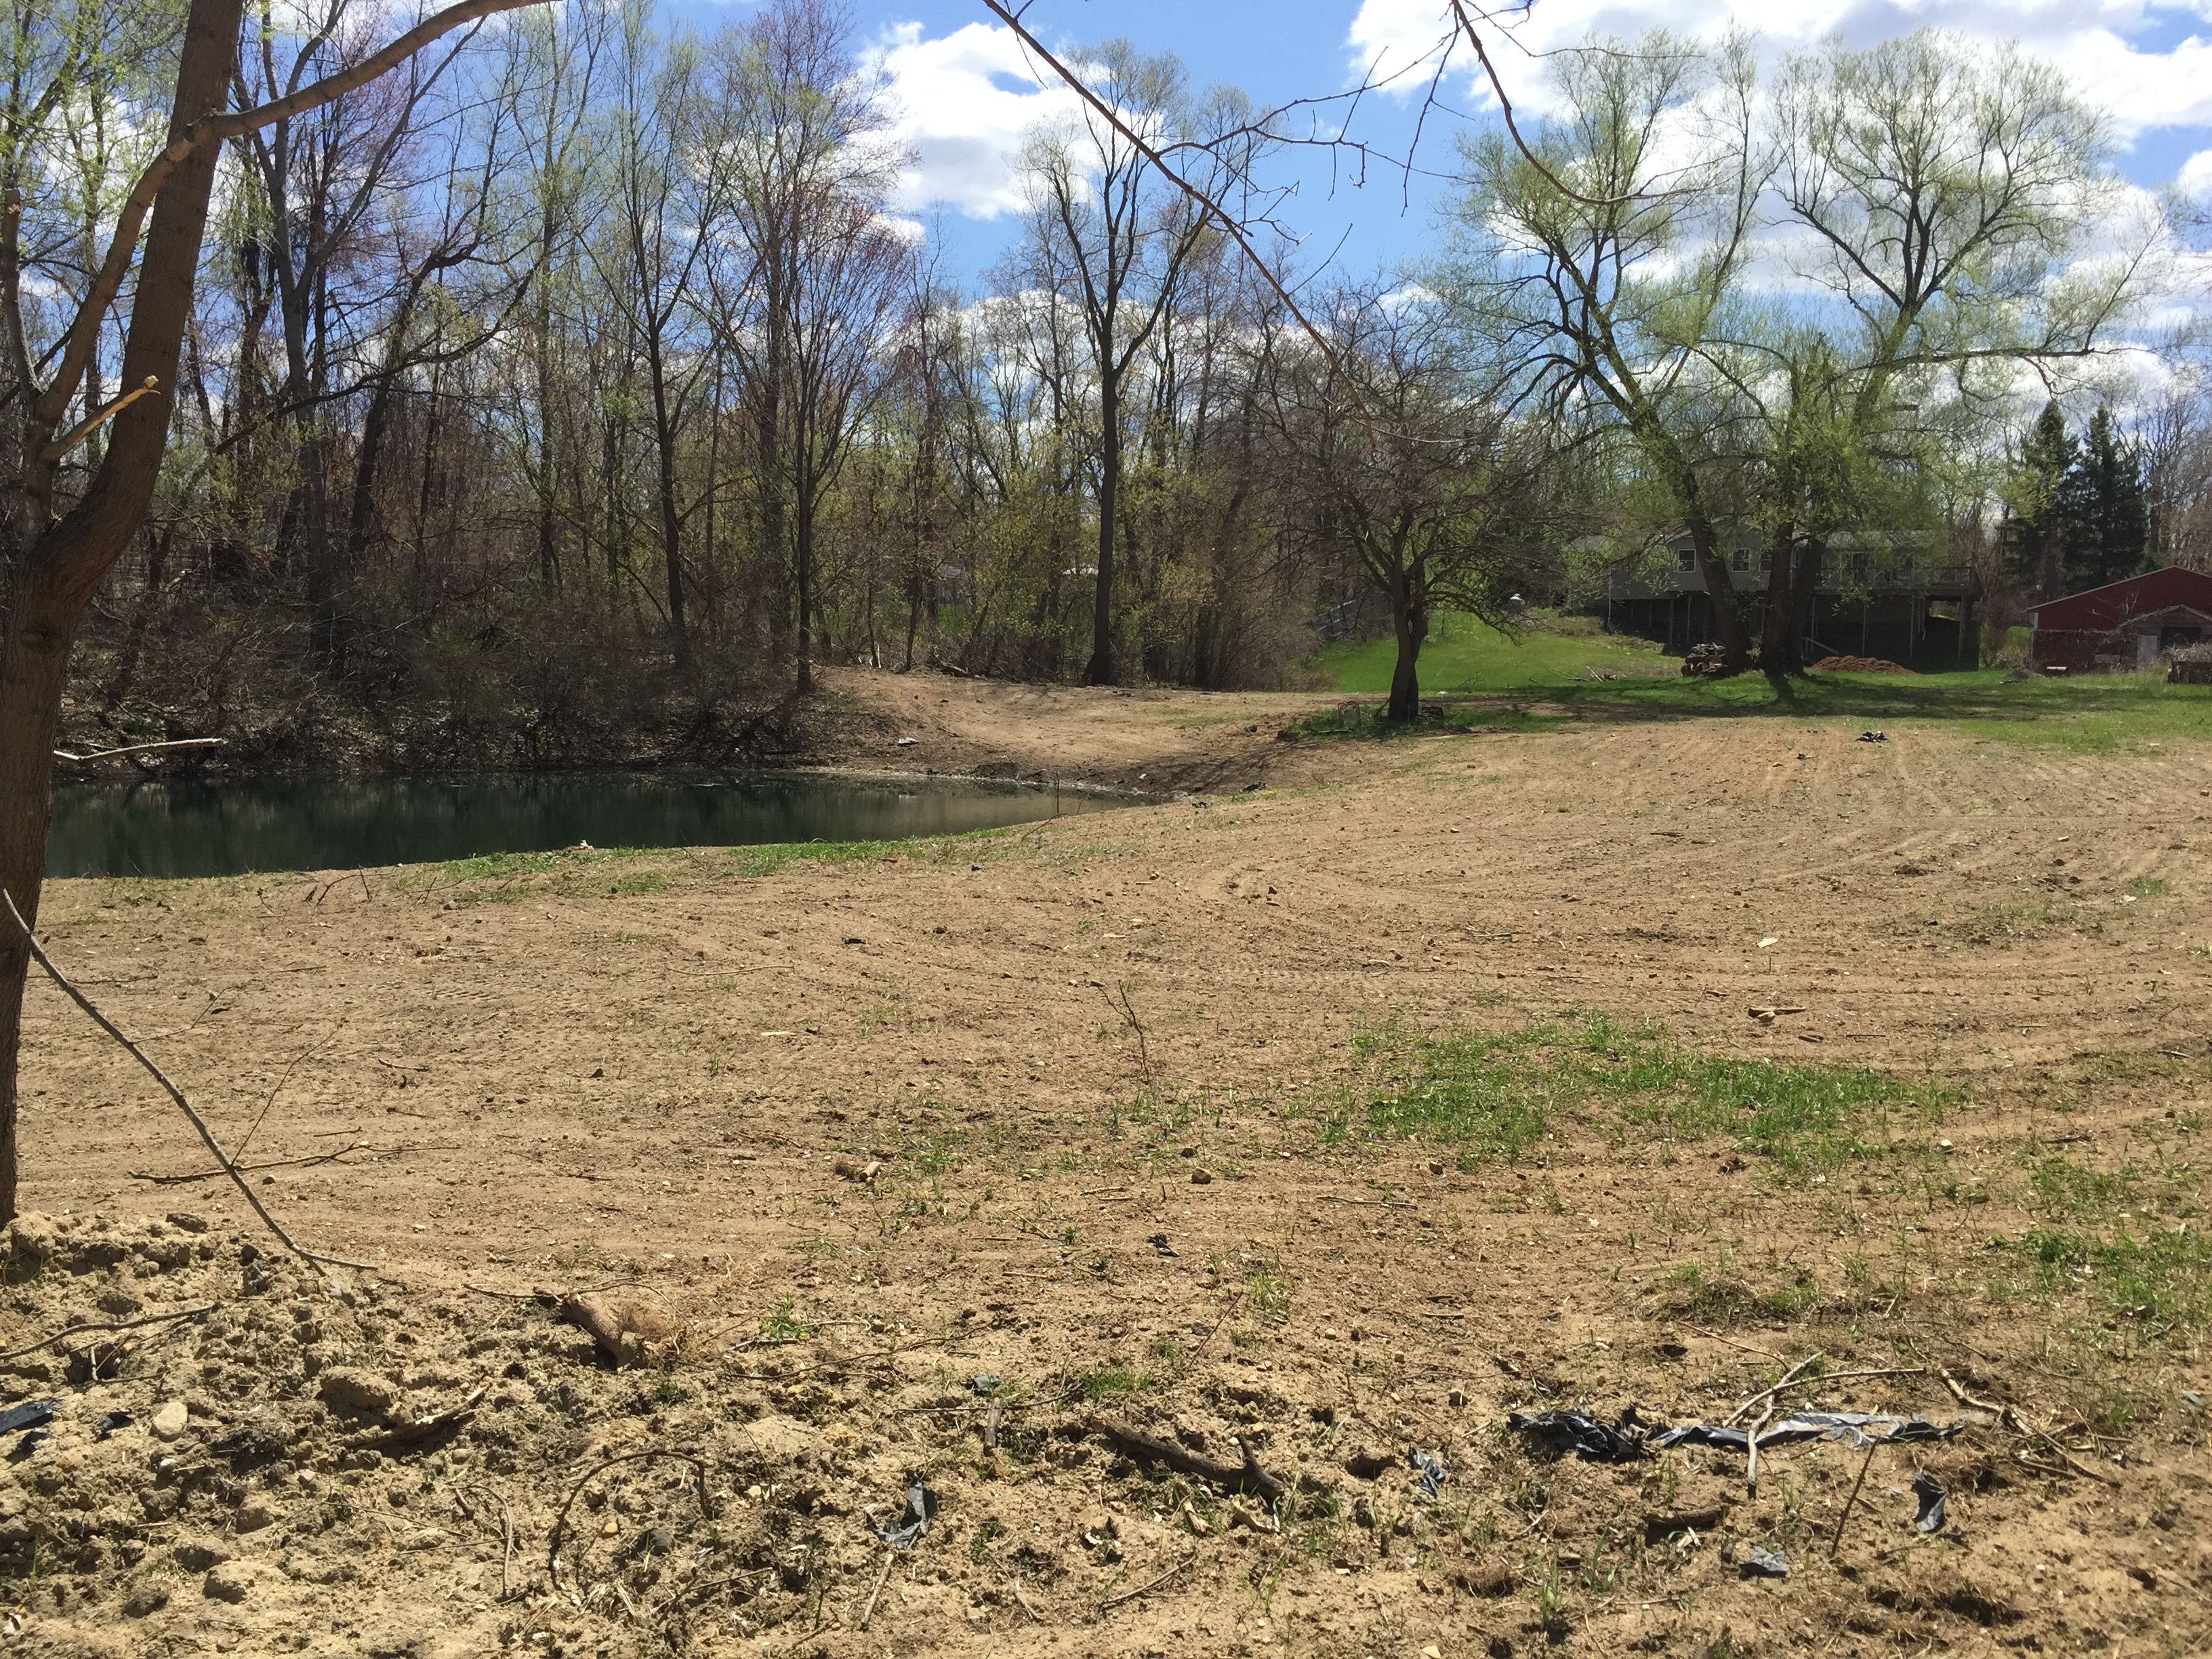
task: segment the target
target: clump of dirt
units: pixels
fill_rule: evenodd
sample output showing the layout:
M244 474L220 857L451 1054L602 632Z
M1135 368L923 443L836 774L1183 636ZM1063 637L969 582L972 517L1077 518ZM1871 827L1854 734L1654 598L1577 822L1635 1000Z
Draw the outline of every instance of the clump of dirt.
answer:
M1830 672L1912 674L1916 672L1891 660L1865 656L1833 654L1811 664L1809 672Z

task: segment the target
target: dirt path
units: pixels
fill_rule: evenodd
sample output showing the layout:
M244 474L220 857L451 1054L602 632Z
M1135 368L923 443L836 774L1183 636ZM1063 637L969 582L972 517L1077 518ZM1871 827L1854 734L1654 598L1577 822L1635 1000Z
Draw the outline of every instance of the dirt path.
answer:
M49 888L51 948L209 1109L258 1161L345 1156L267 1170L261 1190L307 1237L377 1262L397 1316L429 1391L494 1378L489 1431L438 1455L497 1489L541 1552L561 1498L602 1452L683 1443L769 1474L732 1488L721 1568L599 1573L582 1606L477 1594L499 1539L441 1510L444 1543L411 1550L373 1507L423 1474L387 1458L341 1521L268 1458L182 1509L201 1531L269 1488L277 1517L229 1547L306 1575L229 1602L190 1578L118 1638L106 1616L146 1573L120 1545L63 1591L24 1594L48 1650L395 1652L628 1652L680 1628L691 1652L1478 1652L1566 1650L1780 1652L1809 1626L1832 1650L2185 1651L2211 1633L2197 1336L2106 1330L2096 1293L2037 1297L1988 1241L2051 1223L2043 1164L2162 1172L2158 1224L2203 1228L2193 1140L2212 1094L2212 743L2110 758L1762 719L1343 744L1276 740L1315 698L1091 692L855 674L836 684L853 763L1073 777L1206 793L870 862L763 862L708 850L462 881L445 872ZM1658 1024L1699 1054L1885 1073L1963 1091L1889 1150L1813 1178L1723 1133L1681 1138L1571 1111L1511 1159L1364 1133L1381 1034L1575 1029L1589 1015ZM2027 1468L1992 1428L1920 1454L1956 1493L1951 1532L1911 1532L1911 1455L1881 1453L1838 1565L1823 1550L1860 1457L1832 1445L1780 1451L1755 1502L1736 1454L1695 1451L1625 1467L1535 1461L1499 1425L1510 1408L1716 1416L1815 1349L1836 1369L1945 1364L2075 1434L2113 1486ZM246 1238L235 1195L139 1180L200 1162L143 1077L42 987L28 1008L26 1202L69 1221L191 1208ZM660 1392L586 1364L544 1311L485 1294L637 1280L711 1333ZM1278 1533L1247 1527L1206 1483L1154 1484L1082 1427L1093 1407L1324 1486ZM367 1362L358 1331L276 1348L251 1378L188 1334L143 1386L195 1393L209 1422L313 1392L315 1367ZM1784 1544L1792 1577L1746 1581L1708 1540L1644 1549L1644 1519L1728 1502L1720 1540ZM868 1533L919 1474L942 1500L937 1527L857 1628L882 1555ZM1833 1388L1817 1403L1960 1412L1927 1375ZM1441 1504L1414 1500L1408 1443L1449 1458ZM986 1449L975 1373L1003 1378L1006 1446ZM23 1332L64 1306L38 1285L16 1294ZM682 1496L639 1478L635 1526ZM756 1575L675 1608L672 1585ZM390 1633L381 1649L331 1638L333 1620ZM168 1561L159 1522L134 1547Z

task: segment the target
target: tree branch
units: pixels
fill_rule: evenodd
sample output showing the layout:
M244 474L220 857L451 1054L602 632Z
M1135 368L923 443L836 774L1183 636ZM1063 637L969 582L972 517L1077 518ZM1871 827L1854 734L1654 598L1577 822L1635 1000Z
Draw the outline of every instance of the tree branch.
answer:
M100 320L119 292L132 261L144 220L170 176L200 147L248 133L301 112L325 105L382 76L450 31L489 15L538 3L544 0L464 0L435 14L348 69L252 109L205 117L189 125L145 169L125 202L104 261L65 337L67 344L57 376L34 404L33 419L49 428L59 421L95 349Z

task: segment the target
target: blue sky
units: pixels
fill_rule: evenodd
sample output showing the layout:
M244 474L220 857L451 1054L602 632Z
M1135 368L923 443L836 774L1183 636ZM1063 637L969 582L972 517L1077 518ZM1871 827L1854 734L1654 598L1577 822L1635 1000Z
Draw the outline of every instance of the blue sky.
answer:
M1657 26L1711 38L1733 21L1758 29L1762 45L1778 53L1811 46L1835 33L1858 46L1927 23L1984 40L2013 40L2060 64L2112 121L2126 176L2149 189L2181 179L2212 197L2212 0L1534 0L1510 32L1519 45L1491 38L1516 106L1541 106L1543 84L1533 52L1583 40L1594 32L1634 35ZM919 163L909 182L908 210L940 229L949 270L972 282L1015 232L1016 184L1007 155L1026 125L1054 109L1058 94L1030 77L1016 42L977 0L848 0L859 35L890 71ZM1340 90L1354 82L1363 63L1407 64L1444 32L1442 0L1034 0L1025 21L1051 46L1123 34L1144 50L1176 52L1199 82L1230 81L1264 105ZM1352 275L1408 259L1427 241L1444 184L1416 180L1409 200L1397 175L1371 170L1363 189L1340 169L1333 188L1327 157L1309 153L1278 161L1279 177L1297 185L1281 216L1300 233L1308 270L1330 253ZM1383 149L1404 152L1419 98L1383 96L1361 108L1353 130ZM1449 92L1468 119L1490 118L1464 60ZM1422 157L1439 171L1451 167L1453 119L1431 128ZM684 7L704 24L741 9L746 0L691 0Z

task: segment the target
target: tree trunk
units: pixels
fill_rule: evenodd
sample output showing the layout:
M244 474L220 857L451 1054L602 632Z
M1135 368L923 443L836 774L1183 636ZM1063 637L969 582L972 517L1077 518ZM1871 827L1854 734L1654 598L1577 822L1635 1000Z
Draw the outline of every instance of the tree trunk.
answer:
M1398 725L1417 723L1419 714L1419 698L1417 668L1419 653L1425 641L1428 622L1425 605L1416 595L1410 581L1401 580L1393 590L1394 628L1397 653L1385 719Z
M27 921L35 926L46 856L54 744L70 651L82 616L108 572L145 520L164 449L184 331L191 313L202 239L220 149L210 143L194 149L163 185L150 214L124 355L121 384L137 386L153 375L165 395L139 399L114 418L101 468L77 506L19 552L0 600L0 880ZM225 104L243 0L192 0L179 58L170 136ZM0 1222L17 1213L18 1064L27 951L10 927L0 946Z
M1786 520L1777 526L1771 538L1767 586L1767 601L1760 647L1760 666L1770 676L1796 672L1800 667L1794 600L1798 556L1796 526Z
M1713 629L1724 652L1729 672L1741 672L1750 666L1750 642L1736 604L1728 562L1718 553L1712 526L1700 511L1688 514L1687 523L1698 568L1705 580Z
M678 512L674 465L676 435L669 407L661 343L657 337L649 343L649 363L657 457L657 489L660 534L665 566L665 586L674 662L679 672L690 672L691 654L685 611Z
M1115 684L1116 678L1113 635L1115 521L1121 459L1119 374L1108 362L1102 362L1100 380L1101 451L1098 507L1099 520L1094 603L1093 650L1085 672L1085 684L1095 686Z
M794 568L797 607L797 655L796 690L804 696L813 690L811 605L813 594L813 566L816 485L806 464L794 470Z

